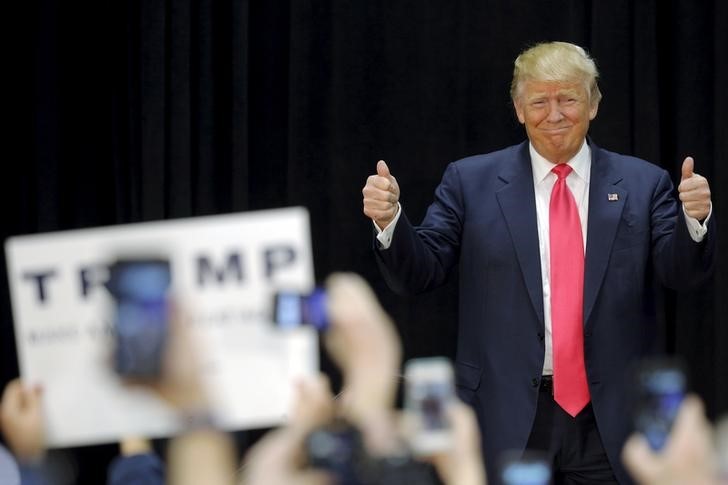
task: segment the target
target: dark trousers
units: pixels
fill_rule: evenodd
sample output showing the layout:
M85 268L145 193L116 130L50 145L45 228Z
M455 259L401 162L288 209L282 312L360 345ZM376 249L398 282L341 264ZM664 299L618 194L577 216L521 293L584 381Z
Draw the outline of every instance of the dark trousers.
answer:
M541 386L536 417L527 445L527 449L545 452L553 464L553 484L618 484L610 465L599 434L591 404L589 404L575 417L570 416L554 401L550 379L545 379Z

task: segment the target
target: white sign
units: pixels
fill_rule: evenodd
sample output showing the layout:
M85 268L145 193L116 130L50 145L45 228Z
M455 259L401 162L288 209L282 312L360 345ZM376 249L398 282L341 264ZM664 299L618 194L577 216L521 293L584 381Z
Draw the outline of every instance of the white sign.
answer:
M317 338L310 329L281 332L270 323L272 295L276 288L310 290L313 285L313 267L308 214L303 208L284 209L13 237L5 245L21 376L28 382L43 385L49 447L70 446L116 441L122 436L139 435L150 437L170 436L182 428L181 420L167 404L147 389L126 387L113 369L114 330L112 314L113 300L104 284L108 278L108 266L120 256L162 255L169 260L172 271L171 291L177 304L187 312L194 342L217 419L227 430L270 426L283 422L291 401L294 378L315 373L318 367Z

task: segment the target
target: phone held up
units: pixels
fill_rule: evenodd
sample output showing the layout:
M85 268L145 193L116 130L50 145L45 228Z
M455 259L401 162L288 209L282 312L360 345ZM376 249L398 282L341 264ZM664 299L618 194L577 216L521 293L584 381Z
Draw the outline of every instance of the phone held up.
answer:
M499 471L500 483L504 485L548 485L551 481L552 473L547 454L533 450L525 450L524 452L518 451L511 451L503 453L499 460Z
M116 338L113 360L114 369L124 378L135 380L144 380L157 378L161 371L164 349L167 341L170 313L168 295L171 282L171 268L168 260L160 258L141 258L137 259L120 259L111 265L107 288L114 299L113 320Z
M284 330L297 328L303 325L308 325L313 327L319 331L324 331L328 329L329 325L328 314L326 308L326 294L324 289L319 287L310 293L303 293L289 290L279 291L274 294L273 309L273 320L275 327Z
M410 423L409 434L410 447L413 454L423 456L450 449L453 441L451 421L449 415L449 409L455 398L453 369L449 359L442 357L433 357L408 360L405 365L405 411Z
M686 394L688 385L685 368L680 360L673 358L657 358L647 360L641 363L635 374L635 396L634 423L637 431L643 434L652 449L659 450L663 448L666 443L681 404Z

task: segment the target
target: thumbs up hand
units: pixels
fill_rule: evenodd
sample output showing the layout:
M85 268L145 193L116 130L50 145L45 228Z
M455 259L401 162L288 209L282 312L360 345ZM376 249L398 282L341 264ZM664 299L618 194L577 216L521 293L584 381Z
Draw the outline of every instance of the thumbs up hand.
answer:
M710 211L711 203L711 195L709 185L706 178L693 172L694 168L694 161L692 157L686 157L682 165L681 174L681 181L678 187L679 198L682 202L687 215L696 219L701 222L706 219Z
M364 214L373 220L380 229L384 229L393 220L397 213L400 190L396 178L392 176L386 163L381 159L377 164L377 174L369 176L362 191L363 197L363 210Z

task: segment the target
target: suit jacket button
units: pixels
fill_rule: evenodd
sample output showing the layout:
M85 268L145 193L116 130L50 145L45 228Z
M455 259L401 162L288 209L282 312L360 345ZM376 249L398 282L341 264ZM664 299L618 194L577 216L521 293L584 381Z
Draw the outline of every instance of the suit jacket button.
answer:
M537 388L539 384L539 380L537 378L533 378L531 382L532 387Z
M542 341L544 340L544 334L541 332L540 331L537 335L539 340Z

